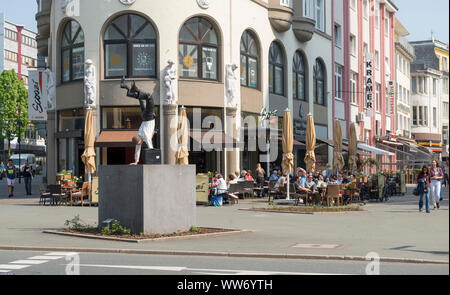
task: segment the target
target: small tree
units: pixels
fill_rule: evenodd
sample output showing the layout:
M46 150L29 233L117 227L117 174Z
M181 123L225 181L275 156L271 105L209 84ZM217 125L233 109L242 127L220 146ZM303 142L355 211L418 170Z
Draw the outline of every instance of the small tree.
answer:
M11 142L14 137L19 136L19 128L20 130L20 138L24 135L28 121L28 91L24 85L23 79L20 82L14 69L13 70L3 71L0 75L0 114L1 118L0 127L0 140L4 140L6 138L8 141L8 158L11 154Z

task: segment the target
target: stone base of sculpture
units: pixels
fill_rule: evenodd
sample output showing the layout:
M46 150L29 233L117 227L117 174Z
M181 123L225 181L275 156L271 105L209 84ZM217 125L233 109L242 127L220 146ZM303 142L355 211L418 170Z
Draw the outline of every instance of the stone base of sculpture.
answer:
M166 234L181 231L186 231L196 224L196 186L195 165L141 165L135 166L119 165L117 166L100 166L98 171L99 181L99 203L98 224L101 225L103 221L110 218L117 220L134 234Z

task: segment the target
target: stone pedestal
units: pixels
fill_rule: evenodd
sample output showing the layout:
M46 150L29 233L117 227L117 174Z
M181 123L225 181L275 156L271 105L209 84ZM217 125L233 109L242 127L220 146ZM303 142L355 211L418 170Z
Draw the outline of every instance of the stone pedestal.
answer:
M233 141L237 141L237 135L236 120L237 108L227 108L226 111L227 121L226 132L227 136L233 139ZM227 160L226 166L227 172L228 175L237 171L239 167L237 166L238 152L237 148L233 148L231 149L227 148L226 150Z
M130 166L121 165L117 166L100 166L98 171L99 181L99 201L98 224L101 225L103 221L110 218L118 220L125 227L131 229L132 233L138 234L142 233L147 234L153 233L163 234L189 230L192 226L196 226L196 189L195 166L191 165L146 165Z
M177 135L177 127L178 123L177 112L178 105L163 105L164 131L164 164L171 165L176 165L176 151L178 143L176 133Z

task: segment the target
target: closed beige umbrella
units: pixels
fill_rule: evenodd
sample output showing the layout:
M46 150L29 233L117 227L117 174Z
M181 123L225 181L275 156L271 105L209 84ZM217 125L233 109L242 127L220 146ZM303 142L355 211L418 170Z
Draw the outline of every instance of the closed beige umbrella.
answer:
M350 126L349 142L348 145L349 160L348 161L349 170L353 171L357 169L357 142L356 127L354 123Z
M286 109L284 115L283 122L282 139L283 157L281 165L284 173L286 173L288 182L287 183L287 198L289 201L289 174L293 172L294 166L293 144L293 126L291 117L289 109Z
M178 142L179 146L176 155L176 164L179 165L188 165L189 161L188 142L189 139L187 119L186 109L183 107L180 111L179 117L178 132Z
M85 150L81 157L83 162L85 166L85 171L88 176L88 182L90 182L90 177L93 172L94 174L96 170L95 157L96 155L94 146L95 140L95 136L93 116L92 110L88 109L86 113L84 136Z
M335 121L334 126L334 152L333 165L333 169L337 172L340 170L342 170L345 164L342 154L342 135L341 124L337 121Z
M316 144L316 138L314 122L313 116L309 113L307 119L306 140L306 155L304 159L304 160L306 164L306 171L309 172L314 172L315 170L315 162L316 164L315 152L314 152Z

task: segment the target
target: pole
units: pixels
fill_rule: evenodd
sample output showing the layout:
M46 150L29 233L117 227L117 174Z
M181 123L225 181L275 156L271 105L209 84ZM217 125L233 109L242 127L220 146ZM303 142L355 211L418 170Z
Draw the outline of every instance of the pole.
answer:
M21 182L21 128L22 122L20 120L21 109L19 105L18 112L18 118L17 123L19 130L18 136L19 152L19 185Z

